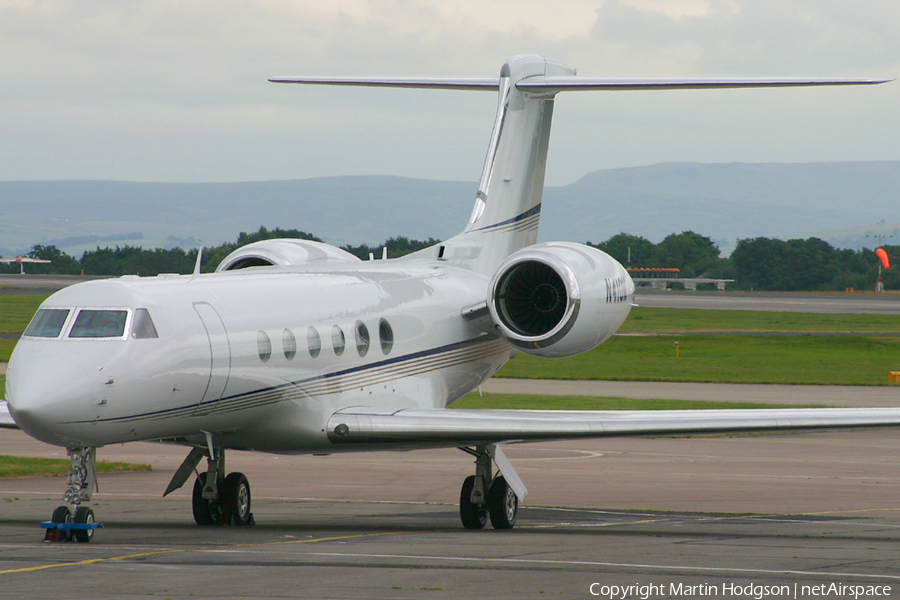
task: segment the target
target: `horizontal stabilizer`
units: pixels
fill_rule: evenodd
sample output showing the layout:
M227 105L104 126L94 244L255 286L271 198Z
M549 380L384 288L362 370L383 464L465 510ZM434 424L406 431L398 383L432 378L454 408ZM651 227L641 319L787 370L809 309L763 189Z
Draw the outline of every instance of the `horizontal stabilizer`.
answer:
M561 91L625 91L648 90L709 89L866 85L873 85L893 81L890 79L790 78L626 78L563 76L536 76L523 79L515 84L519 90L534 92L557 93ZM339 77L274 77L269 82L345 86L420 88L490 91L497 91L499 87L499 78L417 78L359 77L355 78Z
M469 90L482 91L498 91L500 81L496 78L412 78L360 77L356 78L338 77L277 77L268 79L270 82L346 86L421 88Z
M838 409L779 409L657 410L633 411L568 411L445 409L402 410L392 414L335 413L329 420L327 430L329 440L336 444L407 444L412 447L471 445L505 442L604 437L784 430L893 425L900 425L900 408Z
M641 90L704 89L754 88L765 87L792 87L854 85L869 85L887 83L891 79L849 79L825 78L638 78L579 77L575 76L527 77L516 84L518 89L525 91L543 91L553 93L561 91L618 91Z

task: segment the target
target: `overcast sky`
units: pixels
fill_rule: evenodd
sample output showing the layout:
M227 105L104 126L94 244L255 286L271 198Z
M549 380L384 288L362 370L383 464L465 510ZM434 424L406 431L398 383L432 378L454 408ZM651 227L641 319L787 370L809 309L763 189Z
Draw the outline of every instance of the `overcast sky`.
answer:
M496 103L495 94L480 92L308 87L270 84L267 77L282 75L496 76L505 58L520 53L542 54L592 76L825 76L900 77L900 3L896 0L490 0L0 0L0 180L99 179L150 181L245 181L353 174L385 174L447 180L477 181L486 149ZM672 92L564 93L557 97L546 183L567 184L594 170L671 161L726 162L796 162L900 159L900 81L876 87Z

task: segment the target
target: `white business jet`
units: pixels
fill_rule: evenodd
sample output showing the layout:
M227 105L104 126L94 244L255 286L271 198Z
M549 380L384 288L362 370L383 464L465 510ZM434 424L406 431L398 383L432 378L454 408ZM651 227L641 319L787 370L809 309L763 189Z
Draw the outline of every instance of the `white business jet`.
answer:
M181 488L206 458L193 486L193 517L198 525L251 523L251 493L246 475L225 471L226 449L303 454L455 447L474 456L474 474L463 481L459 506L464 528L512 528L527 490L502 450L503 443L628 435L900 424L900 409L823 409L636 411L447 410L447 406L484 382L518 351L551 359L586 352L609 338L628 316L635 288L626 270L606 253L578 243L536 243L553 103L556 93L573 90L657 90L867 84L876 80L796 79L620 79L577 77L575 71L538 56L517 56L505 62L497 78L449 79L286 77L273 82L499 91L496 116L472 213L462 232L443 243L398 259L361 261L336 247L314 242L282 239L252 243L227 256L214 274L131 276L79 284L57 292L42 304L12 354L7 377L7 405L16 425L39 440L68 448L72 463L64 504L52 514L53 523L74 523L76 539L89 541L96 523L88 502L95 486L95 449L108 444L154 439L190 448L165 493Z

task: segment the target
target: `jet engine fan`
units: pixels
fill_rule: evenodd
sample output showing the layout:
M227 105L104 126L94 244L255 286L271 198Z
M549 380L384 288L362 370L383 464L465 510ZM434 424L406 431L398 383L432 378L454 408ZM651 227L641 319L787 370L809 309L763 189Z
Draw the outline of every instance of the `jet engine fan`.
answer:
M514 253L503 262L491 281L487 304L494 326L508 342L527 353L540 356L559 357L573 356L595 347L610 337L627 317L634 294L634 284L627 272L618 262L604 252L582 244L555 242L534 245Z

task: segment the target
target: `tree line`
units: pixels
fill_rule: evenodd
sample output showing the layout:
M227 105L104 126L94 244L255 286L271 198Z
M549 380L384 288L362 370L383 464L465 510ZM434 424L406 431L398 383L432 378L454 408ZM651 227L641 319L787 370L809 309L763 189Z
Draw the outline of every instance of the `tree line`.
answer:
M878 274L880 261L873 250L865 249L859 250L839 249L818 238L784 240L761 237L739 240L732 254L726 258L720 257L718 248L710 238L689 231L670 235L656 245L645 238L624 233L617 234L606 241L597 244L587 243L608 253L624 265L637 268L646 267L678 268L680 277L693 278L735 279L727 288L733 290L782 291L843 291L848 288L863 290L873 290ZM900 273L893 263L900 260L900 246L884 245L892 264L891 269L882 269L884 289L900 289Z
M762 237L740 240L730 257L723 258L714 242L708 237L688 231L671 235L656 244L643 237L622 233L613 236L604 242L587 244L605 251L624 265L637 268L659 267L680 269L680 277L699 277L736 280L727 287L734 290L783 291L842 291L847 288L872 289L878 275L879 261L873 250L838 249L818 238L783 240ZM197 249L147 249L129 245L85 251L80 258L71 257L54 246L35 245L28 254L29 257L51 260L51 264L28 264L27 272L38 274L79 274L103 276L137 275L152 276L162 273L191 273L196 261ZM241 232L235 242L204 248L201 264L201 272L212 272L227 255L239 247L261 240L280 238L304 239L321 242L320 238L301 230L260 227L255 233ZM371 254L380 259L384 247L388 247L388 256L395 258L438 243L437 239L417 240L398 235L379 245L345 245L343 249L364 260ZM900 272L893 266L882 274L885 289L900 289ZM893 261L900 260L900 246L884 246ZM0 265L0 273L17 273L18 265Z
M163 248L147 249L130 245L100 248L85 251L80 258L71 257L53 245L36 245L28 252L27 257L50 260L49 264L27 264L27 273L42 274L58 274L104 276L117 276L134 274L144 276L153 276L163 273L176 273L187 274L193 272L199 249ZM257 241L280 238L304 239L319 242L324 241L314 235L295 229L268 229L261 226L258 231L250 233L241 232L235 242L208 247L204 247L201 259L201 272L213 272L225 257L238 248ZM382 257L382 248L387 247L389 257L395 258L438 243L437 239L417 240L398 235L377 246L363 244L356 246L343 245L342 249L366 261L371 253L377 258ZM0 273L18 273L20 266L13 264L0 264Z

